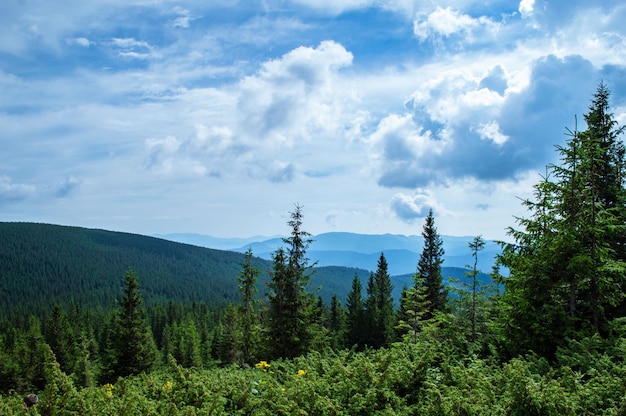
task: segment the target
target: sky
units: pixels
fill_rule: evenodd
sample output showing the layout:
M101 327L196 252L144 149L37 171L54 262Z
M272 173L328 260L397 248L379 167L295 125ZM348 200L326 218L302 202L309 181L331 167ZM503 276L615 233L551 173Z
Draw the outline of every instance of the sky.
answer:
M0 221L41 222L144 234L197 233L221 237L288 234L289 212L302 205L303 229L313 234L338 231L372 234L421 234L426 213L432 208L439 234L507 239L507 227L516 227L515 218L527 214L520 200L529 197L548 163L559 163L554 146L565 143L567 129L585 129L583 117L600 82L611 90L610 105L618 123L626 125L626 3L614 0L429 1L403 0L123 0L4 0L0 26Z

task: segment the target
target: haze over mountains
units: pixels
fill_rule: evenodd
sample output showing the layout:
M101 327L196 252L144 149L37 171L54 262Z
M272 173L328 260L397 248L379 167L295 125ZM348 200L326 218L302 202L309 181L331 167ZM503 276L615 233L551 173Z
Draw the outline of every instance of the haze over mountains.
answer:
M410 274L416 272L416 265L423 248L423 237L419 235L378 234L374 235L343 232L331 232L313 236L313 241L306 253L312 262L317 261L317 266L340 266L360 268L371 271L375 271L380 254L384 253L389 266L389 274L394 275ZM266 259L271 259L271 254L283 245L282 237L278 236L255 236L247 238L221 238L198 234L179 233L154 236L177 242L215 249L244 252L251 247L254 255ZM465 236L441 236L445 252L443 266L464 268L467 264L474 264L468 244L475 237ZM489 272L496 256L500 251L500 247L495 241L486 241L484 250L478 254L478 268L484 272Z

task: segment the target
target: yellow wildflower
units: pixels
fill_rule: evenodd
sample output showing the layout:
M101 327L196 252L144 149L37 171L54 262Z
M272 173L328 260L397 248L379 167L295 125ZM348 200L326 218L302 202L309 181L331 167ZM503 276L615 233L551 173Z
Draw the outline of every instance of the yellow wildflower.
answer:
M255 367L261 370L266 371L271 366L265 361L260 361L259 363L255 364Z
M163 386L163 390L171 390L173 386L173 383L171 381L167 381Z
M306 371L301 369L299 371L298 369L297 375L300 376L304 376L306 373Z
M113 391L114 387L115 388L112 384L108 383L104 385L105 392L108 397L112 397Z

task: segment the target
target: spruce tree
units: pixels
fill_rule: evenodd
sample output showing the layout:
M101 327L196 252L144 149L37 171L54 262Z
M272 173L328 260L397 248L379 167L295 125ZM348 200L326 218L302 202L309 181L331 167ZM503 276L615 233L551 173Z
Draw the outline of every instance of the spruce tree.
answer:
M426 285L418 275L414 276L415 284L410 288L403 289L400 301L400 309L398 315L398 321L397 328L400 336L412 343L417 343L418 334L423 328L427 321L432 318L429 308L430 302L427 296Z
M70 374L74 372L78 351L78 347L74 333L67 315L60 305L56 304L53 309L52 313L45 323L44 328L44 333L46 341L52 350L60 367L65 373Z
M333 349L337 350L342 348L345 346L346 330L346 311L339 300L336 294L333 294L331 301L328 322L328 327L330 338L330 344Z
M378 306L378 290L374 273L371 271L367 281L366 292L367 297L364 302L364 324L363 345L376 348L379 344L379 334L377 333L378 327L377 323L379 315Z
M517 219L521 229L509 229L509 233L515 240L515 244L505 245L501 263L510 269L510 276L505 282L503 325L512 354L533 350L551 358L558 347L564 345L567 339L591 333L604 333L610 320L623 314L626 267L624 261L625 194L624 189L624 145L617 139L624 129L618 127L608 107L609 92L604 84L600 84L586 116L587 128L584 132L569 131L569 138L564 146L556 147L561 159L560 165L550 165L541 182L535 185L535 199L522 202L531 213L530 217Z
M118 377L138 374L152 368L156 361L158 353L154 339L146 317L146 312L142 305L142 299L138 290L139 284L135 271L131 268L126 272L123 282L123 292L119 301L117 310L114 312L112 325L109 330L108 337L109 342L105 376L108 381L113 381Z
M447 291L444 286L441 271L441 266L445 252L443 248L443 242L437 231L432 209L426 218L422 233L424 240L424 246L417 267L417 275L414 280L416 291L420 293L421 289L417 285L424 285L428 310L428 314L424 317L427 319L433 315L435 311L444 311L447 306Z
M311 273L311 266L305 252L312 241L309 233L302 229L302 209L301 205L296 205L295 211L291 212L288 224L291 228L291 233L289 237L283 239L287 249L280 248L273 254L273 267L268 284L269 290L267 294L269 300L268 325L269 344L271 349L271 355L275 358L279 357L290 358L301 354L307 351L319 322L315 318L315 298L313 294L307 291Z
M261 273L259 269L252 266L252 250L251 248L246 251L242 268L243 268L238 278L240 284L239 288L241 295L240 318L242 329L242 339L241 343L242 353L242 358L244 363L251 363L251 358L257 339L257 316L256 303L254 296L257 291L256 284L258 277Z
M347 296L346 303L347 314L346 319L346 346L349 348L356 346L359 348L364 345L365 323L364 305L362 295L362 285L358 275L355 274L352 281L351 289Z
M393 287L388 272L388 264L382 252L378 261L376 272L370 275L367 289L368 297L366 301L366 322L368 333L367 345L376 348L387 346L395 339L395 318L392 294Z
M470 280L471 290L471 296L469 308L469 316L471 324L471 340L476 341L476 330L478 318L477 316L478 302L478 297L480 290L480 283L478 280L478 275L479 271L477 267L478 259L478 253L484 249L485 242L481 236L476 236L468 245L472 252L472 256L474 260L473 266L469 272L465 273Z

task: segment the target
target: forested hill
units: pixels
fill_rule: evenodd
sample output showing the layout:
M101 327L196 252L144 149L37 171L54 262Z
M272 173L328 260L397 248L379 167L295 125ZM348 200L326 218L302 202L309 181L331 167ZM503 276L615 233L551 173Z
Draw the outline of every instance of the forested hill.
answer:
M147 304L163 300L184 301L200 301L215 305L238 300L238 293L236 276L240 273L243 254L203 248L140 235L84 228L30 223L4 223L0 224L0 315L5 317L22 316L33 313L38 315L55 303L66 305L73 301L83 307L115 307L115 300L119 297L122 277L131 266L136 272L140 282L140 289ZM271 263L260 259L254 259L253 265L264 272Z
M32 314L39 316L57 303L67 307L73 302L83 308L112 308L119 297L123 275L132 267L139 278L141 292L147 306L163 302L203 302L214 308L240 299L237 278L241 271L244 258L242 253L205 248L142 235L85 228L35 223L0 222L0 318L24 318ZM328 302L335 293L343 303L350 289L352 278L357 274L365 287L370 272L357 268L337 266L317 267L311 279L311 290ZM252 264L262 272L258 284L259 294L263 293L271 261L255 257ZM411 275L394 276L394 299L398 301L402 289L412 284ZM462 277L464 269L444 267L442 271L446 282L448 276Z
M139 279L141 292L146 304L150 306L163 301L186 302L203 302L214 308L240 299L237 277L241 273L244 257L243 253L205 248L141 235L85 228L35 223L0 222L0 318L24 318L32 314L39 316L57 303L67 307L72 302L84 308L112 308L119 297L123 275L132 266ZM310 288L327 301L336 293L342 301L350 289L351 280L356 273L364 283L370 272L354 268L330 266L315 269ZM252 264L262 272L257 287L262 295L271 262L255 257Z

